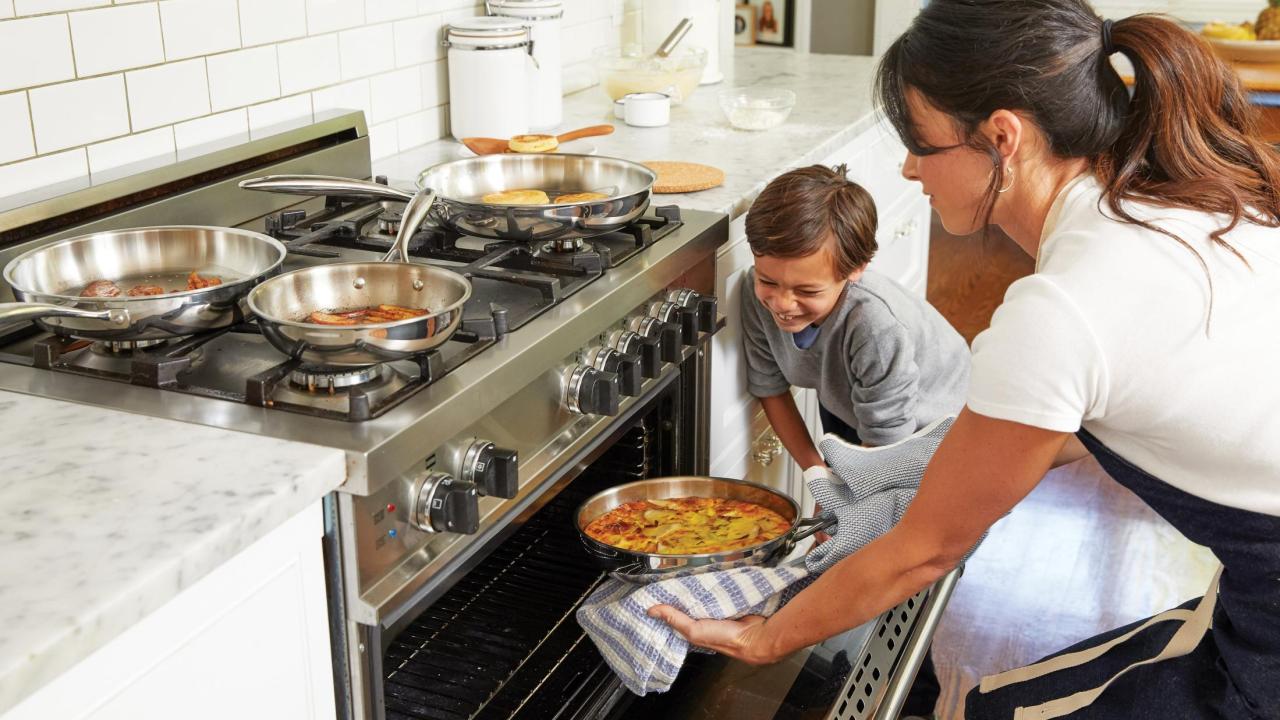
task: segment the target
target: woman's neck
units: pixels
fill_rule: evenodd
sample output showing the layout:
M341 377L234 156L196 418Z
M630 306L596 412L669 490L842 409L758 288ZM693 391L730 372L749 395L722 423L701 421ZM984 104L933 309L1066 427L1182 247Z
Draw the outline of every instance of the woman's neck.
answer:
M998 197L993 219L996 224L1034 259L1037 255L1045 223L1055 200L1068 183L1090 169L1089 160L1081 158L1064 160L1052 160L1044 163L1022 162L1014 170L1015 176L1010 190Z

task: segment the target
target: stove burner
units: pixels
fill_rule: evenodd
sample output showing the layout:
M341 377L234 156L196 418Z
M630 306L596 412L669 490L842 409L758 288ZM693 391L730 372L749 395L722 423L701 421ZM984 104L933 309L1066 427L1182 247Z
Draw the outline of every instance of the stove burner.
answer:
M290 379L293 384L306 389L310 392L327 392L332 395L339 389L344 389L365 384L379 379L382 373L382 365L348 369L331 369L311 367L300 367L292 371Z
M121 341L106 341L94 342L91 346L92 351L104 355L128 355L135 351L162 345L169 341L163 339L153 339L149 340Z
M557 239L545 244L543 250L549 253L577 253L582 251L585 243L581 237L570 237Z
M379 232L395 237L399 232L402 217L402 213L390 210L386 210L377 218L377 225Z

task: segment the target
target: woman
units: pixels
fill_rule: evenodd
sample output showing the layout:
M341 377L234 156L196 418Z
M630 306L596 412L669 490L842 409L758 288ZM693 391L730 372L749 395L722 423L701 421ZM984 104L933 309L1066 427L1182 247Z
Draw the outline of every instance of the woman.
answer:
M990 525L1030 492L1049 468L1088 449L1105 469L1193 541L1210 547L1224 565L1217 588L1173 611L1081 643L1044 662L984 679L966 700L967 715L974 718L1052 717L1277 717L1280 712L1280 394L1274 368L1280 349L1280 164L1273 149L1257 140L1255 120L1234 76L1198 38L1169 21L1149 15L1103 22L1083 0L934 0L886 53L877 76L880 101L909 149L903 174L919 182L948 230L961 235L995 223L1036 259L1036 273L1011 285L988 330L975 340L968 402L929 465L915 500L897 527L831 569L769 620L695 621L667 606L651 609L697 644L761 664L868 621L943 576ZM1109 64L1112 53L1124 53L1136 68L1132 99Z

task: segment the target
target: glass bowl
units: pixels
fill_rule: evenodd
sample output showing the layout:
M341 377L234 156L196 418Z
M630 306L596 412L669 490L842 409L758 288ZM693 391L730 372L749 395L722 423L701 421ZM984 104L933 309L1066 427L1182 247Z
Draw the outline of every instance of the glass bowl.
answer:
M796 102L796 95L791 90L764 88L738 88L724 90L719 93L719 103L729 123L735 128L746 130L767 130L781 125L788 117Z
M669 95L673 104L679 104L697 88L707 61L707 51L697 47L679 47L667 58L654 58L652 49L642 49L637 45L628 45L621 48L601 48L596 50L594 55L595 63L601 74L601 86L611 99L615 101L630 93L647 92L661 92Z

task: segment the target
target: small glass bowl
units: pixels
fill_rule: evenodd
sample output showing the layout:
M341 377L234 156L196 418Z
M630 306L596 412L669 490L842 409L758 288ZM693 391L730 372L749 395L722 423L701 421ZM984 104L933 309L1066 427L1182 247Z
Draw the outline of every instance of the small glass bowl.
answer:
M787 119L796 102L796 94L790 90L769 88L735 88L721 91L718 96L720 106L725 114L728 121L734 128L755 131L771 129L780 125Z
M601 71L600 84L610 99L615 101L628 94L642 92L660 92L670 95L673 104L679 104L690 96L698 85L707 62L707 50L693 46L679 47L667 58L654 57L651 50L643 50L637 45L628 45L621 48L599 48L594 52L595 66Z

